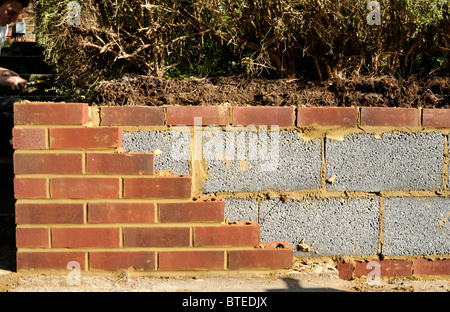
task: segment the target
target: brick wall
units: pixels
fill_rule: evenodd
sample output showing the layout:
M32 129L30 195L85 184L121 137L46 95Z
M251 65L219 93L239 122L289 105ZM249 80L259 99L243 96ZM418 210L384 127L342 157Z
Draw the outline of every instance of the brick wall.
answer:
M448 143L450 109L291 107L168 106L164 107L89 107L85 104L21 103L15 106L15 126L13 130L18 255L18 269L45 268L64 269L69 261L78 261L84 270L115 270L131 268L147 271L284 269L292 266L292 257L334 257L342 278L356 278L372 271L360 268L375 259L381 264L381 276L449 275L450 248L449 238ZM247 153L243 159L238 157L240 142L250 149L254 138L258 141L254 160ZM264 167L276 151L276 168ZM341 261L341 256L351 256L354 261Z
M122 130L120 126L94 124L90 116L90 109L86 104L20 103L15 105L15 126L13 130L16 212L17 265L18 269L65 269L69 262L78 261L83 270L102 270L111 271L131 268L140 271L219 270L287 269L292 264L292 248L286 243L260 243L260 226L255 222L236 222L225 220L223 199L213 196L193 197L191 193L192 177L188 175L158 175L153 167L157 156L153 153L125 153L120 150L122 143ZM127 118L127 114L121 114L120 118Z

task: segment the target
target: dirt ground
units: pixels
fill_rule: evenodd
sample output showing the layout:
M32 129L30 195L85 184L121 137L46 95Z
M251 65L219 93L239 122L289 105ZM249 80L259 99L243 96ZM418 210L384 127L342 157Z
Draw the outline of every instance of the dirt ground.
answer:
M450 81L448 76L412 76L407 79L396 78L389 76L362 76L349 79L330 79L326 81L318 82L299 79L284 79L270 80L240 76L180 80L176 79L169 80L148 76L126 76L119 79L101 83L96 89L90 100L90 105L108 105L112 106L141 105L157 106L162 105L215 105L250 106L254 105L275 106L301 105L306 106L336 106L340 107L351 106L406 107L421 107L450 108Z
M73 278L73 271L55 273L29 272L14 272L0 269L0 292L194 292L238 292L242 293L263 292L450 292L450 280L417 280L397 278L390 280L381 280L379 284L371 284L364 280L354 280L348 281L340 279L336 267L329 262L309 263L297 263L292 270L280 273L266 274L217 274L205 273L194 275L175 275L162 277L123 272L115 274L96 274L81 272L79 281Z

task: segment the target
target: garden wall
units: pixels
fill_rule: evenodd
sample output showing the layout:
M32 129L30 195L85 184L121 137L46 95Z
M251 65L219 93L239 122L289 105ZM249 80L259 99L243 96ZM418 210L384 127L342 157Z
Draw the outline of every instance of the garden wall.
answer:
M450 132L450 109L387 108L178 106L152 107L135 106L121 107L92 107L79 103L20 103L15 105L15 127L13 132L17 236L17 269L65 269L70 261L79 262L82 270L120 270L132 268L139 271L256 270L274 270L291 268L294 257L332 257L338 260L341 277L345 279L369 274L364 262L375 260L381 265L381 276L450 275L450 193L448 189L448 136Z

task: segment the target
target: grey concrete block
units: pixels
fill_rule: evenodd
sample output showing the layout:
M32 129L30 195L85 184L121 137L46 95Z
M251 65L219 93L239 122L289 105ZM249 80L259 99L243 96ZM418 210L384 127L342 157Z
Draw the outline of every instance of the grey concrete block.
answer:
M398 198L384 198L383 236L384 241L381 252L385 255L406 255L404 256L414 255L450 254L450 198L416 198L400 197Z
M342 141L326 140L325 154L326 160L326 177L336 176L333 184L328 184L326 189L336 191L363 191L370 192L404 190L434 190L442 188L442 175L445 134L437 132L431 133L387 133L378 138L370 134L357 134L348 136Z
M204 193L219 192L250 192L272 190L278 190L291 191L317 188L321 186L320 174L321 168L321 156L322 146L320 140L306 141L298 136L295 131L281 131L277 132L263 131L255 132L248 128L242 130L228 131L210 129L203 132L203 153L207 163L209 176L203 186Z
M261 240L265 242L274 241L288 241L295 249L302 240L312 248L312 252L295 251L296 254L307 256L333 256L348 255L363 256L376 255L378 251L380 201L378 197L367 197L350 199L334 198L321 200L313 199L285 202L278 199L261 201L260 208Z
M123 132L123 149L127 152L154 152L158 149L160 153L155 157L155 171L171 171L175 174L190 174L189 163L191 152L191 133L187 131L170 130L172 131L151 131Z
M233 221L258 221L259 210L258 203L258 199L249 199L229 198L225 198L225 216L228 220Z

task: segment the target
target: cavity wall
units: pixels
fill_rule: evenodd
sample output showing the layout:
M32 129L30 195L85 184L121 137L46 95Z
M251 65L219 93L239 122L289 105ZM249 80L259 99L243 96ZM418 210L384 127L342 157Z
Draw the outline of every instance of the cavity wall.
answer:
M380 263L382 276L450 275L450 192L448 188L448 138L450 131L450 110L442 109L359 107L233 107L229 106L91 107L82 103L18 103L15 107L15 125L13 132L17 237L17 269L66 269L68 262L75 261L86 271L129 269L154 272L211 270L216 271L290 269L294 264L293 258L328 257L335 259L342 278L350 278L368 274L367 261Z

